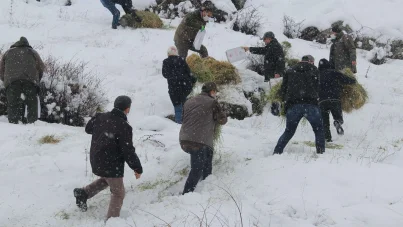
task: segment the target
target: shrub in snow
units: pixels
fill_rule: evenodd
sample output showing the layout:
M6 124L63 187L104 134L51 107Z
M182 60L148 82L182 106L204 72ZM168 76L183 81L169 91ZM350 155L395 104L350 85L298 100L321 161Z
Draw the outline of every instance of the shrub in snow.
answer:
M283 19L283 23L284 27L283 34L287 37L293 39L299 37L300 37L301 32L303 24L303 21L299 22L295 22L295 21L292 17L285 15Z
M375 46L368 54L367 56L370 62L376 65L381 65L387 62L387 57L393 56L392 55L391 51L391 47L390 45L386 45L383 47L379 46Z
M239 84L241 80L240 76L237 70L231 63L224 61L218 61L211 57L207 58L200 58L200 56L196 54L193 54L187 58L187 62L192 72L199 82L214 82L218 85Z
M84 126L84 118L93 116L96 112L101 111L106 103L105 94L102 90L101 85L101 81L92 74L86 71L86 63L74 63L76 62L61 63L50 56L45 62L47 70L42 79L40 87L41 115L40 119L50 123L60 123L75 126Z
M316 40L318 35L320 34L320 30L317 27L311 26L308 27L302 30L301 34L300 34L299 38L308 41L312 41Z
M161 28L163 27L163 23L159 16L152 12L148 11L136 11L137 16L141 18L143 22L139 23L135 21L131 14L126 14L120 18L120 21L119 21L122 26L122 27L143 28Z
M391 50L392 54L391 58L394 59L399 59L403 60L403 40L393 40L391 44Z
M253 7L248 7L238 12L238 13L234 22L233 26L233 30L235 31L239 31L246 34L251 35L256 35L260 29L262 24L261 22L262 18L257 9Z

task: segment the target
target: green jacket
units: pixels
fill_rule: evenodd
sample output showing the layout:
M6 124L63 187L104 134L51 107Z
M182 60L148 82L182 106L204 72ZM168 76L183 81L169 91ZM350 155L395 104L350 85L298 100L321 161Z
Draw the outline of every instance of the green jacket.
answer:
M174 39L175 43L193 43L197 34L207 23L203 19L199 10L187 14L183 19L181 23L176 30L175 36Z
M334 68L339 71L344 69L346 68L350 68L355 74L356 72L356 66L353 66L351 62L356 61L356 48L354 42L352 38L342 33L340 33L333 42L333 43L331 47L329 61Z
M19 80L26 80L38 85L42 77L45 67L43 62L38 53L31 47L26 39L22 38L21 40L12 45L10 49L4 54L0 62L0 80L3 81L6 88L12 83Z

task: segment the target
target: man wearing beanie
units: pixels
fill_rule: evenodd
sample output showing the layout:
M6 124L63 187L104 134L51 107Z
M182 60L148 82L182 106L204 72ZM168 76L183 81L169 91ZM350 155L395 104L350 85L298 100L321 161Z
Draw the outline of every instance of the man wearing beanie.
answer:
M21 37L19 41L12 45L10 49L4 54L0 62L0 80L3 81L5 87L8 104L8 108L7 110L9 123L18 124L19 122L28 123L34 123L38 118L38 98L39 84L45 70L45 66L40 56L30 45L28 41L25 37Z
M109 186L111 193L111 198L108 211L106 218L115 217L119 217L125 194L125 190L123 182L125 161L134 172L136 179L140 178L143 171L142 166L133 146L132 139L132 128L127 121L127 115L130 111L131 103L131 99L126 96L118 96L114 103L114 108L111 112L105 113L99 113L90 120L87 125L85 130L88 134L92 134L92 139L90 153L90 160L93 173L101 178L82 188L78 188L74 189L74 195L76 199L76 204L84 213L87 209L87 200L91 198Z
M180 132L179 138L182 149L191 156L191 170L185 185L183 193L193 192L200 179L205 180L212 172L212 163L214 147L213 141L216 128L218 124L223 125L227 123L227 117L224 111L220 106L216 99L217 87L215 83L211 82L208 82L203 85L201 94L187 101L184 106L183 117L183 123Z
M174 107L175 115L175 122L181 125L182 121L182 115L183 105L185 102L187 97L191 92L193 88L194 83L196 83L196 78L192 76L190 69L186 61L182 57L178 56L177 48L173 46L168 49L168 58L163 61L162 74L167 80L168 84L168 92L172 103Z
M349 36L344 33L340 25L334 25L332 28L332 41L333 43L330 49L330 54L329 61L333 68L338 71L345 70L343 69L347 68L351 69L353 73L357 73L356 64L356 49L353 38Z
M282 99L284 101L286 114L286 128L283 134L278 141L273 154L282 154L284 149L295 133L301 119L304 117L308 120L311 125L315 135L316 143L316 151L319 155L325 152L325 139L321 115L318 103L319 99L319 72L317 68L314 64L314 58L310 55L305 55L299 63L287 71L284 76L281 89Z

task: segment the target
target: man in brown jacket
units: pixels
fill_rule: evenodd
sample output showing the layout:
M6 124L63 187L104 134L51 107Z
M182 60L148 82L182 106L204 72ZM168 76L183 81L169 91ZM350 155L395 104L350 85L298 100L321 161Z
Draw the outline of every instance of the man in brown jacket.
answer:
M6 93L8 104L8 119L10 123L18 124L20 120L25 123L25 109L27 109L27 114L26 123L34 123L38 118L38 97L37 99L39 84L45 69L44 64L38 53L30 46L28 41L25 37L21 37L19 41L12 45L10 49L5 53L0 62L0 80L2 80L6 89Z
M339 25L336 25L332 27L332 36L333 40L332 41L333 43L330 50L330 54L329 61L335 70L340 71L346 68L351 69L353 73L357 73L356 64L357 66L356 57L356 48L353 39L349 36L344 33Z
M183 150L191 155L191 170L185 185L183 193L193 192L199 180L207 178L212 172L212 164L214 145L214 134L218 124L223 125L227 123L227 116L215 98L217 92L217 88L216 84L212 82L208 82L203 85L201 94L185 102L183 110L183 121L180 133L180 143Z
M200 54L202 58L208 57L208 53L207 48L203 45L201 45L200 50L196 50L193 44L198 33L200 31L204 30L209 18L211 18L213 14L214 5L209 1L205 1L200 10L197 10L186 15L183 19L181 23L178 27L175 33L174 40L176 48L177 46L179 56L186 58L189 50L195 51Z

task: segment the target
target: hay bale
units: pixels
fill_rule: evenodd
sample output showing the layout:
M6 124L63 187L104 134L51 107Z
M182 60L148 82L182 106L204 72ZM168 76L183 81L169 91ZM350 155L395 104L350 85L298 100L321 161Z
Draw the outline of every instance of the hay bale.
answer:
M368 96L367 92L363 86L357 82L356 84L343 86L341 97L342 110L347 113L349 113L353 111L353 110L357 110L363 107L367 101L368 100ZM354 73L348 67L341 72L345 75L350 77L355 78Z
M218 61L211 57L207 58L200 58L200 56L196 54L193 54L187 58L187 62L192 72L199 82L214 82L218 85L235 84L240 84L241 80L240 76L237 70L231 63L224 61Z
M295 58L288 59L287 57L286 61L287 67L290 68L298 64L300 61L299 59L293 59Z
M120 18L120 22L121 26L125 27L140 28L161 28L163 27L163 23L162 21L157 14L154 13L149 11L136 11L137 16L141 18L142 22L140 23L136 22L133 18L131 14L126 14Z

